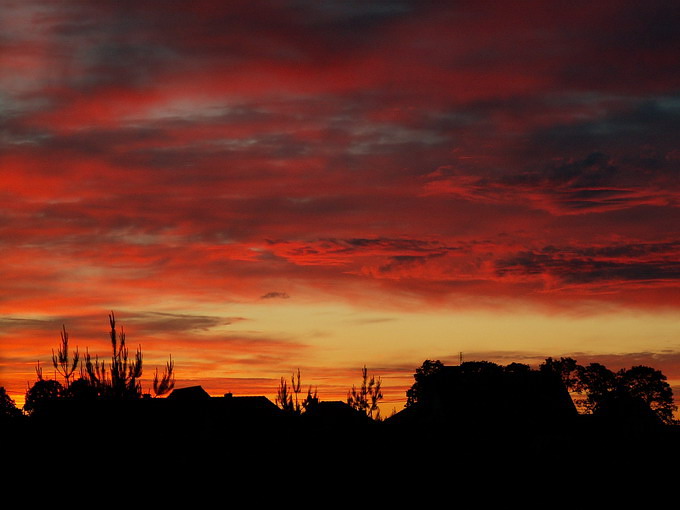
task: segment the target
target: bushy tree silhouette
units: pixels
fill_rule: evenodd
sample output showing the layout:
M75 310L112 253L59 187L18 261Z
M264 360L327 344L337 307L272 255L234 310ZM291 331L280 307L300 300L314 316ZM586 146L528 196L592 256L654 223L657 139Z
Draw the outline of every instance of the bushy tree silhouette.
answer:
M5 387L0 387L0 421L5 420L11 419L15 419L21 417L22 413L16 406L15 402L7 393Z
M407 390L406 394L407 398L405 407L410 407L426 398L429 393L428 388L433 375L440 371L444 364L438 360L430 360L428 359L423 362L421 366L417 368L413 376L415 381L411 387Z
M371 418L380 419L380 411L378 405L379 401L383 398L381 387L382 383L380 377L376 378L374 376L368 377L368 372L365 365L362 370L362 382L359 388L353 385L347 396L347 402L352 408L365 413Z
M578 366L577 370L578 378L575 387L577 392L585 393L586 397L582 404L586 411L592 413L597 413L600 405L613 392L617 389L617 379L616 374L600 363L591 363L586 366Z
M584 396L575 403L583 412L598 415L616 415L617 417L636 416L643 418L651 416L666 424L674 423L673 413L676 409L671 388L662 372L647 366L640 365L614 372L600 363L591 363L583 367L571 358L562 358L558 361L548 357L539 368L559 375L568 389Z
M558 360L554 360L552 357L548 357L539 367L539 370L552 373L558 375L568 391L576 391L579 383L579 366L573 358L567 357L562 357Z
M24 409L30 416L43 410L46 403L55 400L61 396L64 388L59 381L48 379L40 378L27 390L25 398Z

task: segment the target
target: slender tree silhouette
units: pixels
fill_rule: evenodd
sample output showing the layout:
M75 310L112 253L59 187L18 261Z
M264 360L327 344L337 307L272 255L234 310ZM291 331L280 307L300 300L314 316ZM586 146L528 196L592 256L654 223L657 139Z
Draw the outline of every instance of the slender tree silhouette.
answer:
M68 335L64 324L62 325L61 338L61 344L58 349L57 354L52 349L52 362L55 369L64 379L66 388L70 387L70 380L75 371L78 366L80 357L78 349L77 347L71 358L69 354Z
M93 360L87 349L85 356L85 368L83 376L90 384L96 388L101 396L116 399L130 399L141 398L142 390L140 379L142 375L143 361L141 346L137 349L134 359L130 359L124 331L117 332L115 317L113 312L109 315L110 331L110 336L112 351L111 360L107 371L106 362L100 362L97 356Z
M368 372L365 365L362 370L362 382L359 388L353 385L351 390L347 393L347 402L351 407L364 413L371 418L380 419L380 410L378 404L383 397L381 386L382 384L380 377L376 378L374 376L368 377Z
M153 381L153 390L156 397L169 393L175 387L174 368L174 363L171 356L169 360L166 364L163 374L159 377L158 369L156 368Z
M277 391L276 404L283 410L291 414L300 414L308 409L318 403L318 398L317 389L312 393L311 384L308 389L307 396L303 399L300 398L301 388L301 377L300 370L298 370L291 375L290 387L285 378L281 377L279 386Z

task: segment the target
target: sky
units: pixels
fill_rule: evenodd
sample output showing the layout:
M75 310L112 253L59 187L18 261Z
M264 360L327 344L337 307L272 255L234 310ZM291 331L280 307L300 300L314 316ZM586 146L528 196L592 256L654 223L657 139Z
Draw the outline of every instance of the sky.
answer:
M365 366L383 381L383 415L402 407L415 370L426 359L530 363L534 368L547 357L571 356L581 363L600 362L615 370L643 363L662 370L680 397L680 66L680 4L675 1L563 1L293 0L250 1L0 0L0 383L20 403L39 361L47 376L64 325L72 348L108 356L108 314L113 311L130 345L143 347L145 391L154 372L173 356L178 387L200 384L213 395L275 395L280 380L300 368L303 387L315 386L322 400L344 399Z

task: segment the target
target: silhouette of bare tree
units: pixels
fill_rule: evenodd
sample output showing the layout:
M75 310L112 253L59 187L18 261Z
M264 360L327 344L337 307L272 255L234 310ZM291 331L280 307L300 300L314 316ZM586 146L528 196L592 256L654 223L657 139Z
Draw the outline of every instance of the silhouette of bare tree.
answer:
M374 376L368 377L368 372L365 365L362 370L362 382L359 388L353 385L347 396L347 403L353 408L365 413L371 418L380 419L380 411L378 405L379 401L383 398L381 387L382 383L380 377L376 378Z

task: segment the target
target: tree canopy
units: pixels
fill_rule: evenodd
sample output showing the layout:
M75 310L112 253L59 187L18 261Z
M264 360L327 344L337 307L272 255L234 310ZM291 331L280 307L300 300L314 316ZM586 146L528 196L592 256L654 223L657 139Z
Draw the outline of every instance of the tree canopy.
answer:
M21 416L21 412L16 406L15 402L9 395L4 387L0 387L0 420L16 418Z
M415 381L411 387L406 392L407 399L405 407L409 407L426 398L428 382L431 380L431 376L437 373L444 365L440 360L432 360L426 359L419 368L417 368L413 377Z
M659 370L647 366L639 365L615 372L600 363L591 363L585 366L579 365L573 358L562 358L558 361L548 357L539 369L552 371L561 377L568 389L585 397L577 403L585 412L600 415L612 414L643 417L651 416L663 423L669 424L674 423L673 413L675 408L672 391L665 375Z
M666 424L674 423L673 413L676 409L671 388L662 372L651 367L639 365L613 372L603 364L594 362L587 365L579 365L573 358L563 357L559 359L548 358L538 367L539 371L547 372L557 375L568 391L583 397L573 402L584 413L613 416L623 419L654 420ZM426 404L431 397L437 395L438 374L445 366L440 360L425 360L413 375L414 383L407 391L406 408L421 403ZM492 379L502 374L519 374L532 372L531 366L519 363L512 363L506 366L486 361L471 361L460 364L459 374L480 375Z

